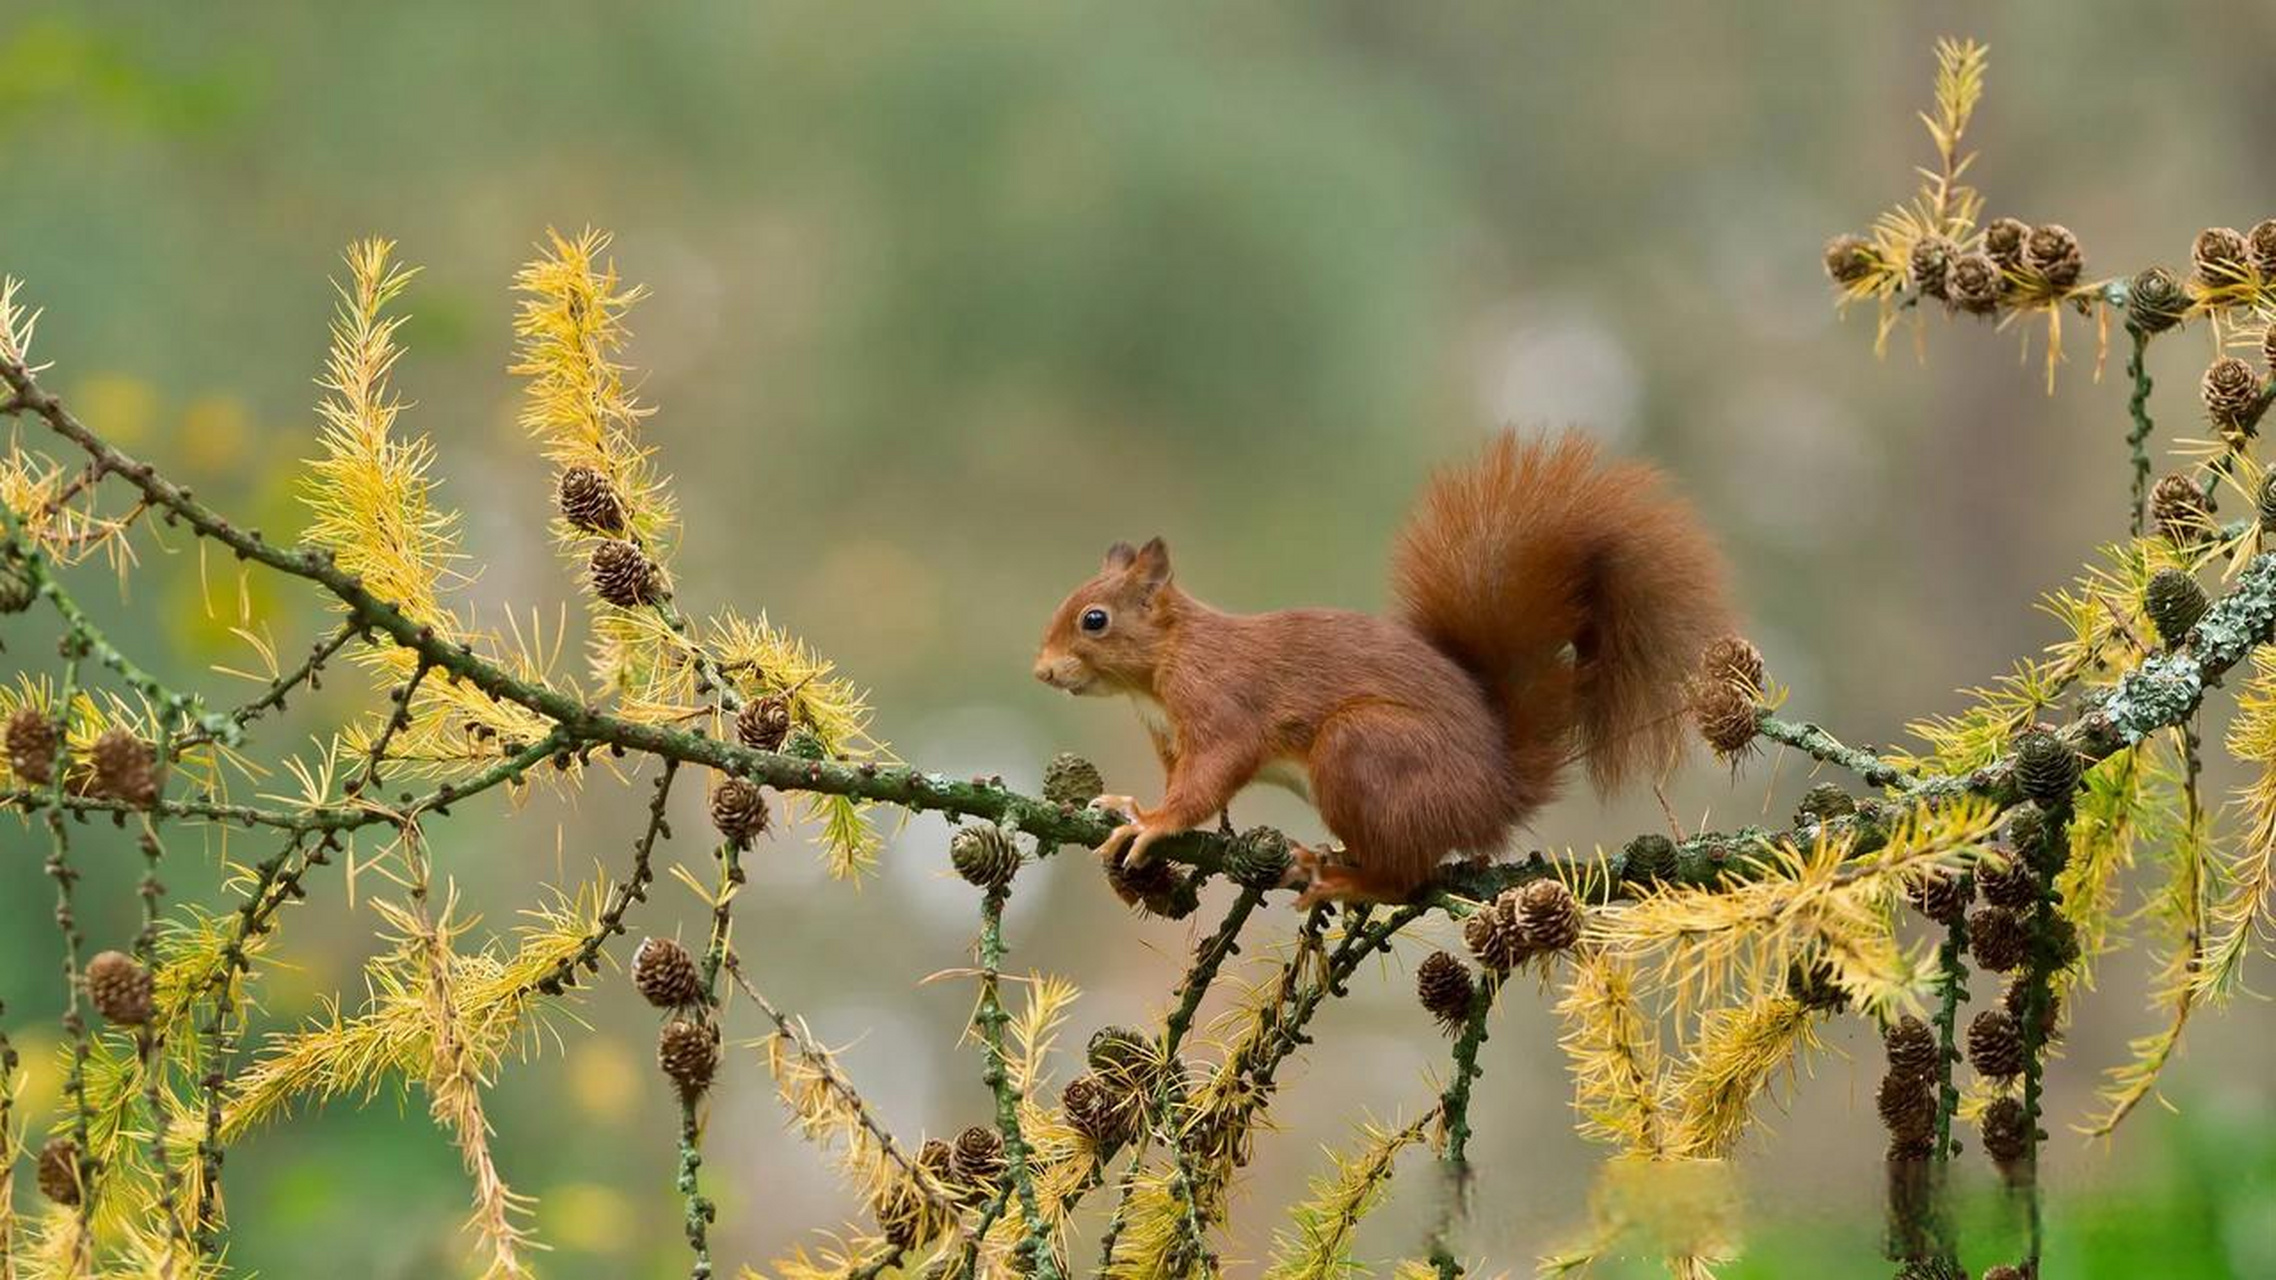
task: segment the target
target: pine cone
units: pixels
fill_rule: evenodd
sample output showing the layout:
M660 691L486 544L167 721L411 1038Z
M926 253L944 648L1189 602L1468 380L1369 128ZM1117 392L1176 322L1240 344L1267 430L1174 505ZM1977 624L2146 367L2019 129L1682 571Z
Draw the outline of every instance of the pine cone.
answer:
M1885 1152L1885 1159L1893 1164L1928 1160L1935 1152L1934 1136L1930 1134L1914 1138L1892 1138ZM1917 1276L1909 1271L1900 1271L1898 1280L1928 1280L1928 1273L1921 1273ZM1907 1263L1908 1268L1915 1264Z
M1832 819L1855 814L1857 807L1855 800L1838 783L1830 782L1817 783L1806 791L1797 807L1795 822L1796 826L1818 825Z
M1946 298L1947 275L1951 261L1958 255L1958 247L1948 238L1938 235L1929 235L1918 240L1910 251L1908 273L1915 290L1923 296L1939 299Z
M1053 804L1077 808L1085 806L1104 791L1103 778L1095 765L1080 756L1063 752L1055 756L1046 767L1043 779L1043 795Z
M1157 1063L1153 1043L1145 1034L1133 1028L1121 1026L1106 1026L1093 1033L1086 1047L1086 1062L1090 1070L1119 1091L1136 1094L1150 1090L1157 1074Z
M605 540L595 546L589 559L590 581L595 594L608 603L625 609L656 603L665 597L660 571L641 549L626 541Z
M1884 1030L1884 1047L1890 1075L1924 1078L1932 1076L1936 1069L1939 1051L1935 1034L1927 1024L1916 1016L1907 1015Z
M8 719L5 731L5 745L11 772L19 783L34 786L49 785L53 779L53 767L58 735L55 723L42 708L26 704L18 708Z
M953 1177L953 1149L949 1143L939 1138L926 1138L922 1144L917 1160L918 1165L937 1180L945 1183Z
M880 1236L891 1246L904 1251L914 1249L927 1235L929 1226L928 1203L924 1196L914 1188L897 1182L888 1182L883 1191L873 1198L872 1211Z
M2045 842L2048 830L2045 811L2034 802L2024 802L2010 811L2005 828L2005 838L2009 845L2029 859L2035 859L2036 852Z
M830 754L828 744L816 730L807 725L797 725L788 736L781 749L783 753L809 762L818 762L828 759Z
M1892 1137L1901 1140L1916 1140L1932 1137L1937 1117L1936 1091L1932 1078L1924 1074L1891 1073L1882 1077L1877 1090L1876 1102L1881 1121Z
M59 1135L48 1139L41 1149L37 1163L37 1182L41 1191L50 1201L63 1206L77 1206L81 1200L79 1150L73 1138Z
M2264 478L2257 496L2256 508L2260 527L2263 533L2276 532L2276 471L2272 471Z
M27 568L14 556L0 557L0 614L16 614L28 609L37 597L33 580Z
M1969 899L1959 878L1938 876L1921 880L1907 887L1908 898L1915 909L1931 920L1948 925L1962 918L1967 910Z
M1517 891L1516 919L1530 952L1564 951L1580 939L1584 921L1583 909L1569 888L1558 880L1545 878L1529 882Z
M685 947L673 939L652 937L645 939L635 951L632 974L636 989L652 1006L669 1009L694 1005L701 997L701 982L697 964Z
M2202 541L2214 532L2211 517L2202 488L2186 476L2177 473L2163 476L2154 487L2151 496L2151 514L2162 535L2178 547L2187 547Z
M561 472L557 487L557 501L560 512L571 524L586 531L611 535L621 534L626 526L624 505L609 480L599 470L583 465L574 465Z
M156 798L155 756L152 748L126 729L115 727L104 732L93 745L90 754L94 770L93 790L96 795L141 807L150 805Z
M1449 952L1439 950L1427 957L1417 970L1417 996L1424 1009L1432 1014L1448 1034L1453 1034L1466 1024L1475 996L1474 982L1466 966Z
M1464 940L1474 957L1484 966L1497 972L1506 972L1521 963L1530 952L1529 938L1518 920L1517 891L1507 890L1475 911L1464 923Z
M2249 278L2249 249L2244 236L2229 227L2209 227L2198 233L2191 247L2196 279L2202 286L2215 287L2237 284Z
M2189 304L2181 283L2171 272L2162 267L2151 267L2139 273L2133 278L2128 291L2128 315L2130 324L2149 334L2156 334L2171 328L2182 320Z
M775 751L782 745L793 723L788 700L783 695L771 693L745 702L737 714L735 724L737 739L743 746L756 751Z
M1631 840L1624 849L1623 878L1636 884L1670 879L1678 868L1677 849L1669 837L1655 833L1646 833Z
M1951 303L1958 309L1969 314L1988 315L1997 310L2004 288L2005 280L1999 265L1984 253L1963 254L1952 262L1947 277L1947 290Z
M1703 738L1717 756L1726 760L1735 760L1751 749L1759 729L1757 709L1752 699L1728 683L1703 685L1694 691L1692 703L1693 716Z
M1124 903L1167 918L1181 918L1197 906L1197 897L1187 892L1192 886L1171 863L1159 858L1151 858L1136 866L1129 864L1127 846L1104 866L1110 888Z
M2004 851L2004 863L1996 863L1990 860L1979 863L1977 870L1977 886L1986 903L2019 912L2035 905L2040 900L2040 885L2036 872L2018 851Z
M658 1063L665 1075L675 1082L683 1096L694 1097L706 1091L715 1077L720 1055L720 1041L716 1027L706 1022L675 1018L663 1024L658 1039Z
M952 1172L956 1181L975 1187L984 1187L993 1185L1006 1168L1006 1157L1002 1135L997 1130L980 1126L970 1126L960 1133L952 1148Z
M2179 568L2169 567L2157 571L2146 585L2144 607L2161 638L2169 647L2181 645L2209 607L2207 595L2190 574Z
M2264 219L2252 227L2246 235L2248 260L2257 275L2264 280L2276 280L2276 219Z
M2057 290L2067 290L2077 283L2082 267L2080 246L2076 237L2068 228L2058 224L2043 224L2033 229L2025 242L2025 264L2041 275Z
M2264 327L2261 347L2264 364L2268 365L2272 371L2276 371L2276 323L2270 323Z
M1287 876L1291 861L1291 844L1287 837L1274 827L1258 826L1242 833L1227 853L1225 863L1226 874L1237 883L1251 888L1264 889L1279 887Z
M1870 242L1855 234L1844 234L1831 239L1825 247L1823 259L1825 269L1830 279L1839 284L1851 284L1871 276L1880 266L1879 255Z
M1127 1099L1120 1095L1099 1076L1085 1072L1069 1081L1062 1091L1062 1109L1071 1127L1102 1151L1119 1146L1131 1136L1132 1109L1126 1105Z
M2039 1029L2041 1042L2051 1042L2056 1038L2060 1028L2061 997L2050 989L2045 994ZM2008 984L2002 996L2002 1007L2020 1023L2026 1018L2029 987L2020 975Z
M92 1003L108 1023L125 1026L139 1026L149 1022L152 1012L153 978L147 968L127 954L111 949L100 953L89 961L84 974L86 987Z
M975 887L996 890L1008 885L1022 864L1021 852L1011 838L999 827L992 823L976 823L957 829L951 839L950 850L952 864L959 875Z
M1750 700L1762 691L1766 680L1766 670L1761 653L1752 643L1737 635L1726 635L1710 643L1702 653L1699 665L1700 680L1710 684L1731 684Z
M1969 918L1968 929L1972 955L1979 966L1993 972L2008 973L2022 964L2028 952L2030 940L2027 928L2015 913L2003 907L1987 906L1975 911Z
M709 800L710 817L719 834L740 848L748 848L753 838L767 830L770 816L762 788L747 779L728 775L720 779L712 791Z
M2022 1103L2013 1097L2003 1097L1994 1100L1986 1107L1979 1120L1984 1149L1996 1162L2004 1166L2015 1163L2031 1152L2033 1136L2030 1123Z
M2015 741L2015 779L2024 794L2044 809L2058 811L2069 805L2071 795L2081 780L2081 765L2078 755L2071 746L2055 734L2041 730L2032 730L2018 736Z
M2248 362L2238 357L2225 356L2215 360L2207 369L2200 383L2201 398L2208 416L2213 423L2225 429L2240 429L2253 418L2262 398L2262 379Z
M2022 1030L2016 1018L2003 1008L1991 1008L1979 1013L1970 1024L1966 1040L1966 1051L1969 1062L1980 1075L1996 1080L2005 1080L2020 1074L2026 1066L2027 1054Z
M1799 957L1789 963L1786 978L1786 992L1806 1009L1817 1012L1838 1013L1848 1008L1849 996L1839 984L1836 967L1822 958L1813 958L1806 962Z
M1994 220L1986 226L1983 239L1983 252L1998 266L2007 271L2018 271L2025 265L2025 244L2031 232L2029 225L2016 218L2004 217Z

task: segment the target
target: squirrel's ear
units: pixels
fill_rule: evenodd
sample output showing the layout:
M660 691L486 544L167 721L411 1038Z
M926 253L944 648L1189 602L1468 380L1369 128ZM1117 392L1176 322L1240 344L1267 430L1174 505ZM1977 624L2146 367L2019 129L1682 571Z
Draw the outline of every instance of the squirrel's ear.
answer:
M1126 569L1138 558L1138 552L1129 543L1117 541L1107 551L1101 568L1106 571L1118 571Z
M1134 567L1147 588L1159 587L1170 579L1172 571L1168 550L1165 541L1158 536L1151 539L1135 553Z

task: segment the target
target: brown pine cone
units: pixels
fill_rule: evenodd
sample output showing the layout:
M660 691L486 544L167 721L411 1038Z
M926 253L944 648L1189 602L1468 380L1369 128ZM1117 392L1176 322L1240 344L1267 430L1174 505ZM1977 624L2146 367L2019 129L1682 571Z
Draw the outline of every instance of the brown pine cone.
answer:
M86 988L93 1004L106 1021L115 1025L140 1026L148 1022L152 1014L153 978L148 969L131 956L115 950L100 952L88 962L84 975Z
M1968 907L1969 899L1960 879L1940 876L1919 881L1908 887L1908 897L1914 908L1931 920L1948 925L1963 917Z
M2057 290L2067 290L2077 283L2082 268L2081 253L2078 239L2068 228L2058 224L2043 224L2033 229L2025 243L2025 261L2029 267L2040 274Z
M2003 1008L1990 1008L1980 1013L1971 1021L1966 1038L1966 1051L1969 1062L1979 1074L1991 1079L2004 1080L2020 1074L2027 1064L2027 1054L2022 1031L2015 1017Z
M747 779L728 775L720 780L710 794L709 809L711 820L720 834L739 848L748 848L753 838L767 830L769 823L769 812L762 788Z
M2030 1152L2033 1138L2029 1121L2022 1103L2011 1097L2001 1097L1990 1103L1978 1119L1984 1149L1998 1164L2007 1165L2017 1162Z
M746 702L738 712L734 723L738 740L744 747L760 751L774 751L780 748L791 728L792 718L788 700L780 694L770 693Z
M1564 951L1580 939L1584 921L1583 909L1570 890L1558 880L1545 878L1529 882L1518 890L1516 918L1530 952Z
M99 736L89 752L94 771L93 794L140 807L149 805L156 799L156 767L153 749L124 727L113 727Z
M1934 1133L1937 1116L1936 1087L1928 1075L1891 1072L1882 1078L1877 1090L1876 1103L1881 1120L1892 1137L1902 1140L1928 1138Z
M41 1191L50 1201L63 1206L77 1206L81 1200L81 1174L79 1166L79 1150L73 1138L59 1135L48 1139L41 1149L37 1163L37 1182Z
M2163 476L2152 489L2151 513L2162 535L2179 547L2191 546L2206 539L2214 530L2202 487L2186 476L2176 473Z
M2040 1037L2043 1042L2050 1042L2056 1038L2060 1026L2061 997L2050 989L2046 994L2040 1021ZM2020 1023L2025 1016L2029 987L2020 977L2008 984L2003 994L2002 1005Z
M589 561L590 581L595 594L608 603L625 609L656 603L664 597L661 572L642 550L631 543L618 540L604 540L594 547Z
M1947 297L1947 275L1951 261L1958 255L1958 246L1942 235L1928 235L1915 242L1909 254L1908 274L1915 290L1923 296L1940 299Z
M1831 239L1825 247L1823 258L1825 270L1830 279L1839 284L1851 284L1871 276L1880 266L1879 255L1869 241L1857 235L1845 234Z
M1061 752L1050 761L1044 773L1043 794L1051 803L1080 809L1104 791L1103 778L1095 765L1080 756Z
M695 1004L701 998L701 979L695 960L685 947L674 939L650 937L645 939L636 950L633 963L633 978L636 988L649 1003L660 1008L679 1008Z
M1518 918L1516 890L1507 890L1475 911L1464 923L1464 940L1475 958L1484 966L1497 972L1506 972L1520 964L1531 951L1530 942Z
M956 1180L971 1187L985 1187L994 1184L1006 1167L1006 1158L1002 1136L996 1129L972 1125L961 1132L953 1145L952 1171Z
M1013 840L995 823L980 822L958 828L951 839L950 851L952 864L960 876L973 886L993 890L1008 885L1023 863L1022 854Z
M1838 1013L1848 1008L1849 996L1838 982L1838 971L1832 963L1821 958L1807 960L1797 958L1789 963L1786 979L1786 992L1806 1009L1817 1012Z
M1433 1015L1448 1034L1453 1034L1467 1023L1475 995L1475 986L1468 968L1451 953L1442 950L1432 953L1417 969L1417 997L1426 1011Z
M2214 287L2237 284L2249 278L2249 248L2244 236L2229 227L2209 227L2198 233L2191 247L2196 279L2201 285Z
M1126 1105L1127 1099L1121 1096L1098 1075L1085 1073L1069 1081L1062 1091L1062 1109L1071 1127L1102 1151L1119 1146L1131 1137L1133 1109Z
M1951 263L1947 277L1947 291L1954 307L1971 314L1988 315L1996 311L2005 286L2005 280L1999 264L1986 254L1973 253L1962 255Z
M563 471L557 484L557 501L560 512L572 524L585 531L613 535L623 533L625 526L624 505L609 480L599 470L583 465L574 465Z
M1978 966L1993 972L2008 973L2022 964L2029 950L2029 936L2026 926L2015 913L2003 907L1988 906L1979 909L1970 916L1968 926L1972 954Z
M2215 360L2207 369L2200 383L2201 398L2209 419L2218 426L2227 429L2238 429L2252 419L2262 398L2262 379L2248 362L2238 357L2225 356Z
M2276 219L2265 219L2255 225L2246 233L2247 259L2257 275L2264 280L2276 280Z
M1892 1138L1886 1150L1885 1160L1895 1163L1925 1161L1934 1154L1935 1146L1933 1133L1913 1138ZM1900 1280L1914 1279L1900 1272Z
M1884 1030L1884 1047L1890 1074L1928 1078L1935 1072L1939 1051L1935 1032L1917 1016L1907 1015Z
M1695 688L1692 701L1692 712L1703 739L1720 758L1733 761L1750 750L1759 731L1759 720L1756 707L1752 699L1729 684L1719 683Z
M1994 220L1986 226L1983 241L1983 251L1998 267L2009 271L2020 270L2025 264L2025 245L2031 231L2030 226L2017 218L2003 217Z
M1086 1045L1085 1060L1091 1071L1119 1089L1132 1092L1141 1092L1151 1088L1155 1078L1157 1065L1153 1042L1141 1031L1127 1026L1106 1026L1093 1033Z
M1751 698L1762 691L1766 680L1766 669L1761 653L1752 643L1737 635L1725 635L1711 642L1702 653L1699 664L1700 679L1705 683L1734 685L1743 694Z
M2039 884L2035 874L2019 853L2009 849L2004 852L2005 865L1995 865L1990 859L1978 864L1977 886L1985 901L1993 905L2019 911L2036 904L2040 896Z
M5 731L5 746L11 772L20 784L42 786L50 784L58 736L56 725L44 709L27 704L18 708L8 719Z
M720 1040L716 1027L706 1022L672 1018L661 1027L658 1043L658 1062L664 1073L674 1081L684 1096L694 1097L705 1092L715 1077L720 1055Z

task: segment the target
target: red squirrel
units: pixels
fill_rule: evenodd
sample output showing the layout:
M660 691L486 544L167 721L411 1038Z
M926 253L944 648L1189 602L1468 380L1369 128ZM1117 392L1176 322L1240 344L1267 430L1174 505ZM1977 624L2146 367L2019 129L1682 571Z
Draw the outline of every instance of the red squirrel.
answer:
M1210 821L1253 779L1282 783L1308 798L1345 851L1341 863L1300 847L1290 884L1305 887L1300 903L1406 899L1451 855L1488 856L1555 794L1568 764L1581 759L1601 791L1641 771L1671 767L1683 739L1684 682L1705 646L1727 629L1720 554L1689 508L1648 464L1600 461L1595 444L1575 432L1531 440L1504 432L1475 461L1434 476L1404 525L1394 555L1395 614L1386 617L1322 608L1239 615L1212 608L1179 589L1163 539L1111 547L1099 572L1068 595L1050 621L1034 669L1039 680L1076 695L1124 695L1133 699L1168 775L1160 805L1104 795L1097 804L1131 816L1098 850L1139 865L1154 841Z

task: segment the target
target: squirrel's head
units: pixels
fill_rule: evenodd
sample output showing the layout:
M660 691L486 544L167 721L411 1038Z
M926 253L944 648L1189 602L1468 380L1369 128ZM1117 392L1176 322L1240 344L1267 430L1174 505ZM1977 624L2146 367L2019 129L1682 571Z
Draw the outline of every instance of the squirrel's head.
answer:
M1055 612L1045 632L1034 668L1038 680L1077 695L1150 691L1159 643L1166 628L1175 595L1167 546L1158 536L1137 549L1119 542L1109 549L1099 572L1068 595Z

